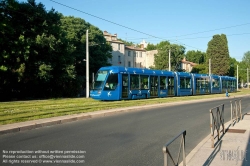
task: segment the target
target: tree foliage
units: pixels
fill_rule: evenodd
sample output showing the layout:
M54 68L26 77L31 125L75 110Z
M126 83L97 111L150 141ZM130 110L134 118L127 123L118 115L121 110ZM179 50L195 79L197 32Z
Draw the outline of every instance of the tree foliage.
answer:
M186 56L186 60L192 62L199 64L203 64L205 63L206 53L202 52L197 50L198 51L190 50L192 51L187 51Z
M226 75L228 72L230 66L230 62L227 38L226 39L226 35L222 34L223 35L214 35L212 39L209 41L207 50L207 54L206 63L208 67L209 59L211 59L211 70L212 74L221 75Z
M242 59L242 63L244 63L247 68L250 68L250 51L247 51L244 55Z
M227 76L231 76L234 77L238 74L236 73L237 71L237 67L238 63L235 58L231 58L230 56L229 67L229 69L227 75Z
M148 44L146 48L144 48L148 51L155 50L157 49L157 46L153 44L149 43Z
M207 73L206 69L206 65L204 64L200 64L198 65L193 67L191 73L197 73L202 74Z
M170 55L171 63L171 70L178 71L180 70L180 64L179 64L182 59L183 59L185 51L185 47L181 46L182 45L171 44L167 41L163 41L156 45L158 52L155 56L154 61L155 65L155 69L164 70L168 70L169 66L169 49L171 52L171 57Z
M95 72L103 65L107 65L107 59L111 57L111 46L107 44L100 30L81 19L70 17L66 17L52 9L47 11L42 3L36 3L35 0L29 0L26 2L19 2L15 0L2 0L0 3L0 17L1 21L0 30L0 45L1 49L0 64L0 100L35 98L76 96L80 89L85 78L85 64L83 60L86 56L86 29L89 29L90 33L89 37L90 41L98 44L103 43L102 46L90 47L90 71Z
M239 83L246 83L247 81L247 68L248 70L248 78L250 81L250 51L247 51L246 54L245 52L241 62L239 63L238 64L238 69Z

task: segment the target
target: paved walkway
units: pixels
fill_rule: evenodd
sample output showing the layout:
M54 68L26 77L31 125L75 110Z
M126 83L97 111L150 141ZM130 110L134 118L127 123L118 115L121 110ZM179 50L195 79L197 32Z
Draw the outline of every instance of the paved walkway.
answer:
M231 126L231 122L225 123L226 132L219 141L215 138L215 147L213 148L210 146L212 145L211 140L211 136L209 135L194 148L189 154L186 159L187 166L230 166L236 165L237 166L250 166L250 112L244 115L243 119Z

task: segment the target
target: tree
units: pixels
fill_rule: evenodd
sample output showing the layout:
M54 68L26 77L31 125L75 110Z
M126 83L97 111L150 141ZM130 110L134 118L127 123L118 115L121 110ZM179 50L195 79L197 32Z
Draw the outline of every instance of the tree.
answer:
M230 66L229 61L230 60L229 57L228 44L227 40L226 35L222 34L223 35L214 35L212 39L209 41L207 51L207 56L206 63L208 67L209 58L210 60L211 58L211 70L212 74L221 75L226 75Z
M197 73L202 74L207 73L206 69L206 65L204 64L200 64L198 65L193 67L191 73Z
M181 60L184 56L185 51L185 47L184 47L180 45L172 44L172 45L167 41L163 41L156 45L158 52L155 56L154 62L155 64L155 69L164 70L168 70L169 64L169 48L171 51L171 66L172 70L178 71L179 69L179 64Z
M146 49L147 51L156 50L157 49L156 45L149 43L148 44Z
M237 65L239 64L236 60L235 58L231 58L230 56L230 60L229 65L230 66L228 71L227 76L231 76L234 77L238 74L236 73L237 71Z
M250 51L249 51L245 53L244 54L244 55L242 59L242 63L244 63L248 69L249 67L250 69Z
M108 59L112 57L111 53L112 49L111 45L107 44L105 39L101 30L94 26L88 23L84 20L80 18L76 18L72 16L63 16L61 19L61 27L66 34L67 34L67 38L69 42L73 45L75 49L70 56L74 58L74 64L76 71L76 80L72 82L70 90L76 93L82 88L80 87L85 87L86 79L86 64L83 60L86 59L86 30L89 29L89 63L90 73L94 72L95 74L100 67L105 66L109 66ZM90 75L90 81L92 76Z
M0 2L1 18L4 24L1 28L1 41L0 39L1 51L0 66L1 79L0 77L0 92L1 100L8 100L12 98L24 99L27 98L55 97L61 97L67 87L66 85L75 79L76 73L73 59L70 55L75 49L68 41L65 36L65 34L61 29L61 20L60 22L61 15L53 10L46 11L43 4L39 3L37 4L34 0L30 0L20 3L14 0L4 0Z
M201 64L205 63L205 61L206 53L202 52L197 50L198 51L190 50L192 51L188 51L186 54L186 60L192 62L199 64Z
M249 51L245 53L244 54L244 55L241 62L239 64L239 68L238 66L239 72L238 70L239 74L239 82L244 82L242 83L247 82L247 68L249 72L249 74L248 72L249 76L248 77L250 78L250 51Z

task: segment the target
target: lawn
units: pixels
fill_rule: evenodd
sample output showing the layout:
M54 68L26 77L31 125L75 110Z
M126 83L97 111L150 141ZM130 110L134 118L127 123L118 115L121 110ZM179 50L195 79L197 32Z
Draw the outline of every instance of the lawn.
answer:
M225 97L225 94L215 94L213 95L207 95L193 96L179 97L159 98L138 100L112 101L107 102L103 101L97 101L90 98L89 99L83 98L68 98L58 99L40 100L22 101L0 102L0 125L9 124L13 123L26 121L39 119L59 116L72 114L76 114L114 108L134 106L147 105L161 103L175 102L179 101L188 100L197 100L209 98ZM230 93L230 97L242 95L250 94L250 89L241 89L236 93Z

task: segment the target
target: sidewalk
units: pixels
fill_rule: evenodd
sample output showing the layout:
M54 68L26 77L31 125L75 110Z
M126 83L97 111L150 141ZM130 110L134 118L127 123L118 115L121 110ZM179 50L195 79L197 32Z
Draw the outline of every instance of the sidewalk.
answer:
M225 125L226 132L222 136L221 140L215 139L215 146L213 149L211 146L211 136L209 135L194 148L189 154L186 159L187 166L208 166L206 165L213 166L230 166L234 165L243 166L250 166L250 112L243 115L243 119L231 126L231 122L227 122Z

